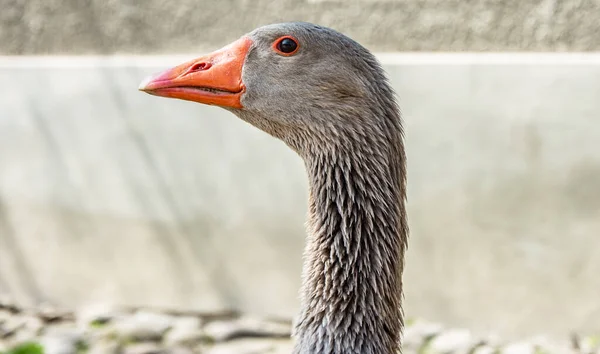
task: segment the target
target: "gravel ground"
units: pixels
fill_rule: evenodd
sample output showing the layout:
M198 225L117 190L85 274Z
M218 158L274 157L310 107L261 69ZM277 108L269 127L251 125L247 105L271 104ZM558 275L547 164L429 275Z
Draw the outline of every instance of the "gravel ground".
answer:
M143 308L120 308L105 306L91 307L77 312L63 311L51 308L23 309L7 303L0 303L0 353L21 354L34 354L42 352L46 354L195 354L276 354L291 353L293 342L289 339L292 321L258 318L236 313L201 313ZM499 338L478 336L465 329L445 328L441 325L419 320L408 320L404 338L404 353L427 354L448 353L491 354L504 353L517 354L572 353L600 354L600 337L571 335L561 339L540 337L513 343L502 342Z

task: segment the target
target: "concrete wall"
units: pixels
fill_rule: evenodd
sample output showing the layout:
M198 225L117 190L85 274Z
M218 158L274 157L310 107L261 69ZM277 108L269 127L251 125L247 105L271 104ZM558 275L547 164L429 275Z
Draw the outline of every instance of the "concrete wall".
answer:
M330 0L180 0L174 1L152 0L0 0L0 54L43 54L174 53L202 51L219 47L260 25L281 21L301 20L319 23L343 31L371 49L378 51L587 51L600 50L600 0Z
M210 310L233 307L253 312L290 316L296 312L306 209L306 183L302 163L287 147L224 111L188 102L156 98L136 91L141 79L181 58L139 58L11 58L0 59L0 241L0 293L8 292L24 304L48 300L71 307L97 301L182 307ZM559 64L532 57L530 63L499 64L466 61L458 57L382 55L394 86L400 96L407 128L411 238L406 271L406 304L407 314L478 329L495 329L506 335L565 332L571 330L600 331L600 257L596 256L600 245L600 64Z

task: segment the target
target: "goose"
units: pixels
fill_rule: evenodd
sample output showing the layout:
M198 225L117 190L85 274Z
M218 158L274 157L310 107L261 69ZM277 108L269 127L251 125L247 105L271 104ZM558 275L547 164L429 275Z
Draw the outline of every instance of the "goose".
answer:
M259 27L223 48L149 77L141 83L139 89L149 94L222 107L253 126L282 141L302 158L309 181L307 234L300 295L301 307L293 332L295 354L390 354L399 352L404 324L402 304L402 277L409 233L406 209L406 161L402 120L395 94L379 62L367 49L348 37L332 29L306 22L290 22Z

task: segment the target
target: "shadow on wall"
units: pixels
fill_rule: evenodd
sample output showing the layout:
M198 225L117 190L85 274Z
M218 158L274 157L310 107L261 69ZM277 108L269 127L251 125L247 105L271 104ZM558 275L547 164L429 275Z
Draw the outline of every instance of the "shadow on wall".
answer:
M596 295L585 290L600 287L597 274L600 269L600 260L596 255L597 234L600 229L600 163L592 159L584 159L563 170L544 167L539 160L526 161L527 170L517 174L507 174L500 167L494 173L494 178L488 180L474 179L453 190L410 204L412 242L408 256L407 307L409 312L430 318L446 318L456 325L502 332L510 336L519 336L523 329L531 335L539 332L535 318L546 319L545 331L557 334L564 330L599 329L597 319L600 313ZM424 292L437 294L428 302L421 301ZM579 318L573 321L551 322L555 318ZM528 156L526 150L521 155Z

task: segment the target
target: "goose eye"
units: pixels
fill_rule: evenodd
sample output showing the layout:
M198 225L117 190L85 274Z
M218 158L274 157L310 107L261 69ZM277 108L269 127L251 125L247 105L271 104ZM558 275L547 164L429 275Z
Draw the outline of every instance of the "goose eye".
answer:
M297 40L291 37L287 36L279 39L275 42L274 49L280 54L288 56L293 54L298 50L299 46Z

